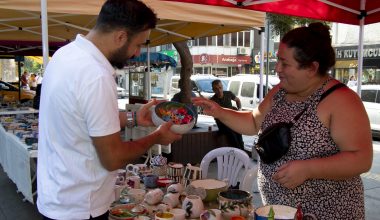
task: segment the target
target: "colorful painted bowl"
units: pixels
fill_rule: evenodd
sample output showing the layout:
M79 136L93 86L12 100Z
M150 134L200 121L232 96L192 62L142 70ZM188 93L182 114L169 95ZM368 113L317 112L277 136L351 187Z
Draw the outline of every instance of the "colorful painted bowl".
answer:
M116 205L109 210L109 213L110 219L121 220L132 220L139 215L146 213L147 211L143 206L134 204L135 203L130 203L128 204Z
M195 123L195 115L193 111L183 103L176 102L170 101L162 102L157 105L154 109L152 113L152 120L155 126L159 126L165 122L172 121L173 123L171 130L176 133L180 134L184 134L191 130Z

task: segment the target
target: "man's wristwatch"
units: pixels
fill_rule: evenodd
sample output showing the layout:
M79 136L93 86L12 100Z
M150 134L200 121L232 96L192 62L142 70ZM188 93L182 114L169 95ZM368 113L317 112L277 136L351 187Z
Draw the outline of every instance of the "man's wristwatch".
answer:
M127 128L132 128L132 127L136 126L135 113L136 112L127 111L126 114L127 123L126 124Z

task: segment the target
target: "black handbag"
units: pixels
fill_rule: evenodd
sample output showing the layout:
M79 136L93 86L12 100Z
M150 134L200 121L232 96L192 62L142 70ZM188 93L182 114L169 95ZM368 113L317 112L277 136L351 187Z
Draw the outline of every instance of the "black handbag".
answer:
M268 164L275 162L288 152L290 146L291 138L291 128L293 125L305 111L307 107L302 111L294 118L292 122L284 122L276 123L267 128L260 134L257 142L255 146L256 151L259 155L262 162Z
M275 162L288 152L290 146L291 140L291 128L294 124L301 116L307 109L307 107L297 114L291 122L284 122L276 123L266 128L263 132L259 134L259 137L255 147L256 150L259 155L262 162L268 164ZM336 89L346 85L340 83L333 86L322 94L319 102L323 100L326 96Z

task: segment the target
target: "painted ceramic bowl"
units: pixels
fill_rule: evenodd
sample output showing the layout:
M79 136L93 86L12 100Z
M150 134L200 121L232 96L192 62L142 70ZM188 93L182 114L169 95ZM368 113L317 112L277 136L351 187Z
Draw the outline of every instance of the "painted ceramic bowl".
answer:
M214 179L202 179L200 180L195 180L191 182L191 185L195 187L196 188L204 188L206 191L206 196L203 200L203 201L208 202L216 201L219 193L220 192L227 190L228 187L226 182Z
M251 205L252 196L249 192L241 190L235 189L228 189L230 190L220 192L218 195L219 204L219 208L222 212L222 216L226 219L229 219L234 216L240 216L247 217L248 213L251 208L252 204Z
M171 130L176 133L180 134L184 134L191 130L195 123L195 115L193 111L183 103L176 102L170 101L162 102L157 105L154 109L152 113L152 120L155 126L159 126L165 122L172 121L173 123Z
M132 220L138 216L139 215L145 214L147 211L142 205L137 205L133 203L129 203L129 204L116 205L109 210L109 215L111 219L120 220Z

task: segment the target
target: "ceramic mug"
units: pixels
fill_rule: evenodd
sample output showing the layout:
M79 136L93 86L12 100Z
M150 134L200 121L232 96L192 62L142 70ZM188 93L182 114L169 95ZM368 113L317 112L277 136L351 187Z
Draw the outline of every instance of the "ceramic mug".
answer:
M145 199L144 197L145 202L149 204L150 205L154 205L162 201L164 194L162 190L160 189L154 189L152 190L151 190L145 194Z
M191 183L191 181L201 179L202 177L202 172L200 168L201 167L193 166L189 163L188 163L185 169L183 179L185 187Z
M186 212L186 218L199 218L204 209L204 206L202 200L199 196L193 195L187 195L182 204L182 210L183 208Z
M174 180L176 182L182 182L183 175L184 171L184 167L183 164L170 162L168 165L167 174L169 178Z
M122 169L119 169L117 172L116 183L114 184L119 185L124 185L125 183L126 175L126 171Z
M129 176L128 178L127 176L125 183L132 188L139 189L140 187L140 180L141 180L139 176Z
M130 198L132 203L133 202L137 204L140 203L144 200L144 198L146 191L142 189L135 189L133 188L128 190L127 194Z
M184 190L184 186L180 183L175 183L170 185L169 185L167 189L167 192L174 193L182 193Z
M182 209L178 208L173 208L175 209L170 209L172 210L168 211L174 215L174 220L185 220L186 211Z
M178 206L180 202L179 198L180 194L181 193L166 193L168 194L164 195L162 202L169 205L169 206L173 208Z
M143 176L143 181L146 188L156 188L157 186L158 175L152 174L150 174L148 175L144 177Z
M126 170L129 176L130 175L138 175L139 171L139 167L135 165L131 164L129 164L126 166Z

